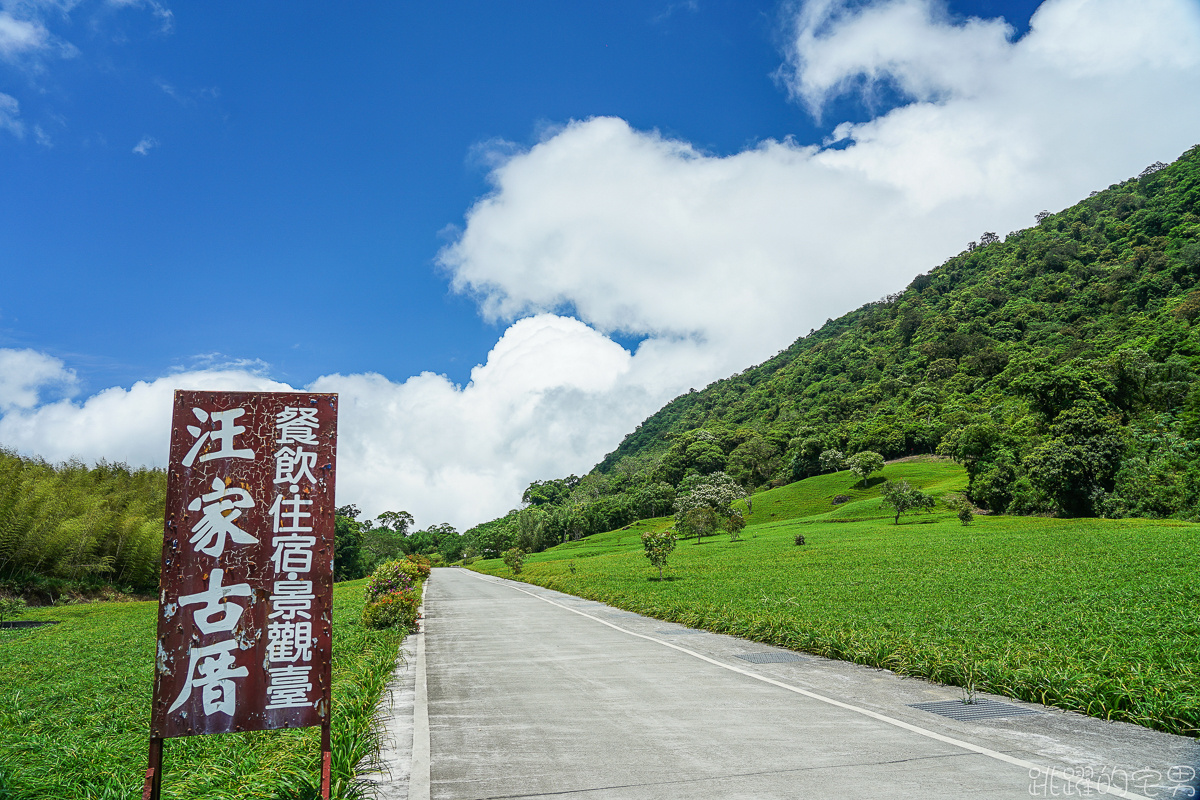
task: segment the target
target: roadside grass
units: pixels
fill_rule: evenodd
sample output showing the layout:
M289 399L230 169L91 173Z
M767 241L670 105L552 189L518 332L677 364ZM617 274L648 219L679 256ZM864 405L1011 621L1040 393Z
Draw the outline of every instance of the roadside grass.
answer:
M153 601L50 607L27 612L22 619L62 621L59 625L0 631L0 798L15 800L111 800L140 796L147 755L157 611ZM177 738L164 741L163 798L302 800L318 796L320 728ZM375 708L394 667L403 635L396 631L369 631L360 625L363 580L334 585L332 776L336 798L361 795L355 771L358 762L376 749Z
M751 524L736 543L721 535L679 544L667 565L668 580L660 581L630 529L592 536L595 556L577 562L574 574L566 566L585 549L580 541L528 557L519 579L673 622L890 670L1190 736L1200 736L1200 544L1200 525L1170 521L981 517L965 528L950 511L903 517L897 527L866 489L855 504L876 518L841 522L817 511L838 476L824 476L755 496L755 520L784 512L808 515ZM907 479L935 493L960 489L965 478L955 465L921 462L911 467L928 471L923 481L890 464L884 474ZM500 561L479 561L470 568L512 578ZM804 547L793 544L798 532L807 538Z

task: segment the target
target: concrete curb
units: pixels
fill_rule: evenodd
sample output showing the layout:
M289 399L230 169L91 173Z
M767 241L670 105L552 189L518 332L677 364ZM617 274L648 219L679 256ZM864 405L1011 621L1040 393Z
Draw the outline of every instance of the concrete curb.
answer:
M431 791L430 780L430 745L428 711L428 698L426 678L425 636L423 623L417 633L414 696L413 731L411 769L409 785L409 800L429 800Z
M425 673L425 653L423 625L419 623L419 628L402 641L400 656L402 663L397 665L385 695L379 703L380 723L383 729L379 758L374 770L359 773L359 778L372 786L372 796L377 800L430 800L428 712ZM423 603L418 612L424 615Z

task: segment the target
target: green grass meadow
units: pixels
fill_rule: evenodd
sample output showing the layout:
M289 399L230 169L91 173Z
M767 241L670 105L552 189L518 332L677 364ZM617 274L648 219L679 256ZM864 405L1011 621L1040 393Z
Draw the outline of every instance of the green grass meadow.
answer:
M46 608L28 612L22 618L60 620L60 625L0 631L0 798L7 800L111 800L140 797L147 755L157 615L155 602L101 603ZM196 798L288 800L318 796L320 728L171 738L164 742L163 797L184 800ZM373 725L376 704L390 677L402 637L400 632L367 630L360 625L364 580L337 584L334 589L333 692L333 778L336 798L356 796L355 766L374 750L376 734Z
M671 525L670 517L646 521L530 556L519 579L687 625L1059 707L1190 736L1200 731L1200 525L1170 521L979 516L965 528L949 509L904 517L894 526L890 510L880 508L878 479L864 488L845 472L810 479L757 495L740 542L723 535L679 542L661 580L642 553L641 532ZM963 490L966 474L953 463L931 459L888 464L884 473L890 479L905 479L936 495ZM502 561L476 562L471 568L511 578ZM851 499L834 507L830 502L839 493ZM804 534L806 545L794 545L796 534Z

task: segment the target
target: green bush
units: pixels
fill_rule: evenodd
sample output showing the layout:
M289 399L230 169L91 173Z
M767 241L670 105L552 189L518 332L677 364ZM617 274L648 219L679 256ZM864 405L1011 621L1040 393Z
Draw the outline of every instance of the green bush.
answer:
M972 505L965 497L960 494L951 495L944 499L944 505L955 512L962 525L966 526L972 523L974 519L974 515Z
M412 588L417 581L414 576L412 563L405 560L393 560L379 565L369 578L364 589L364 600L369 604L374 602L387 595Z
M25 600L19 597L13 598L0 597L0 621L16 616L18 616L26 610L27 605Z
M421 597L418 589L410 588L385 594L373 602L368 602L363 608L362 621L365 627L376 629L399 628L403 630L412 630L416 628Z
M519 575L522 568L525 556L525 552L519 548L514 547L505 551L503 555L503 562L507 565L514 575Z

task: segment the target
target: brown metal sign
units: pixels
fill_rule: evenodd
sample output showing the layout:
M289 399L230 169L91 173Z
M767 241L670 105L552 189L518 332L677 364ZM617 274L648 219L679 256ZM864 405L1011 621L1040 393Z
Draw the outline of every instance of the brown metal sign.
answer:
M320 725L328 726L330 711L330 657L337 397L331 394L176 391L173 411L164 546L162 552L157 651L151 733L153 739L193 735Z

